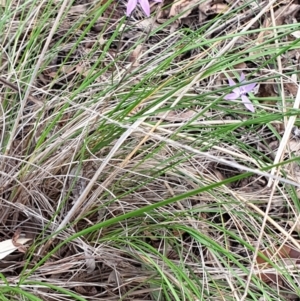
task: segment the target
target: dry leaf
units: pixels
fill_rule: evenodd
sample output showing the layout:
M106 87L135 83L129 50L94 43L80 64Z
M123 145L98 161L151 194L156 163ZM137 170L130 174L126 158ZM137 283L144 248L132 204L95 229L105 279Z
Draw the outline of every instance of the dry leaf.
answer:
M17 238L13 243L13 239L11 239L0 242L0 259L2 259L4 258L15 251L20 248L20 245L23 245L32 239L26 238Z
M294 221L289 221L287 222L289 226L293 229L294 229L294 231L300 232L300 221L299 218L296 222Z
M70 14L78 13L82 14L86 12L88 10L89 6L89 3L88 5L86 4L81 4L83 5L78 5L72 6L68 12Z
M300 5L298 4L289 4L281 7L275 12L276 24L278 26L283 24L285 19L288 18L294 18L297 13L300 9Z
M76 72L85 77L90 77L96 74L98 72L94 71L93 70L92 74L90 68L84 65L86 64L82 63L77 65L75 71L76 69ZM99 79L99 78L95 80L97 81L101 80Z
M221 3L211 3L214 1L203 1L205 2L201 2L198 7L200 12L207 16L210 15L212 15L224 13L228 11L229 9L228 5L225 4L220 2Z
M288 82L290 83L285 83L284 85L285 87L293 97L296 97L298 90L298 85L292 82Z
M18 228L14 234L12 240L13 245L16 247L17 247L18 251L24 253L26 252L26 248L22 245L24 244L19 243L18 240L20 236L21 232L21 228Z
M300 144L299 141L295 140L290 140L292 141L289 141L287 145L289 146L286 148L286 152L297 152L295 153L299 152L300 148Z
M174 2L174 3L171 7L168 18L171 18L175 16L180 15L179 18L180 19L187 17L192 11L196 6L198 2L197 0L182 0Z
M15 246L18 246L17 240L19 239L21 232L21 228L18 228L15 232L13 236L12 241Z
M130 53L129 58L129 62L133 63L132 64L131 67L138 67L139 65L140 60L142 52L143 52L143 46L140 44Z
M217 14L226 13L229 9L229 8L226 4L220 3L216 3L218 4L215 4L211 6L209 11L207 12L208 16L210 14Z
M272 250L269 248L261 252L261 253L273 262L277 263L281 262L283 266L300 263L300 252L297 250L293 249L286 245L281 246L277 248L279 249ZM276 273L279 273L275 271L273 272L275 273L260 273L259 275L262 280L266 283L275 282L277 282L279 278L282 279L282 277ZM272 267L267 262L267 261L258 255L257 259L256 260L257 264L263 269L266 269Z
M300 9L300 5L298 4L289 4L281 7L275 12L276 26L278 26L282 25L285 21L285 18L289 20L295 18L295 16ZM270 37L274 35L274 32L271 30L262 30L259 34L257 40L257 45L259 45L264 42L266 35L270 40ZM270 18L266 18L262 27L266 28L271 26L272 22Z
M108 277L107 283L108 282L110 284L116 285L120 285L121 282L122 284L121 279L121 278L119 274L116 270L112 270Z

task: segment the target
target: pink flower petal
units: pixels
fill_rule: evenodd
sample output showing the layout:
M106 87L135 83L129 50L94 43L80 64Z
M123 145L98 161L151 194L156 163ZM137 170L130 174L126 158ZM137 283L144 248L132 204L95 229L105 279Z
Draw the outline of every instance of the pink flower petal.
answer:
M243 86L240 87L242 93L248 93L252 91L255 87L257 84L258 83L250 83L252 84L247 84Z
M240 82L244 81L245 79L245 75L242 71L240 78Z
M229 76L228 81L230 86L235 86L236 84Z
M236 100L239 96L240 95L234 92L229 94L228 94L223 98L226 100Z
M236 87L238 88L235 88L231 91L237 95L237 98L240 97L241 93L242 95L240 87Z
M148 1L149 0L139 0L139 2L141 6L147 17L151 16L150 15L150 5Z
M126 15L129 16L130 16L130 15L137 5L137 0L128 0L127 7Z
M246 95L241 95L241 97L242 101L247 109L252 112L255 112L254 106L253 105L249 99Z

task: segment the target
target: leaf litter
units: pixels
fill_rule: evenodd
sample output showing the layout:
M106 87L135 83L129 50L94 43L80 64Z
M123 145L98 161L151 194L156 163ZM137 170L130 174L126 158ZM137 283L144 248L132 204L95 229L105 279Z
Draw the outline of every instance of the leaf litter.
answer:
M263 241L256 242L271 190L267 185L267 178L255 174L204 193L191 195L180 201L159 208L149 213L103 227L75 238L51 253L53 249L75 233L143 207L240 174L244 171L193 153L185 153L175 145L165 143L163 139L174 135L173 128L178 128L175 142L191 145L234 163L241 163L254 169L272 163L284 131L283 120L278 117L278 100L281 88L290 96L296 97L297 87L293 78L299 61L299 50L292 46L282 57L283 86L279 85L274 62L264 44L276 37L289 46L298 36L297 26L285 34L268 29L273 22L271 9L251 25L251 33L240 37L222 57L226 59L239 52L241 60L228 63L228 67L202 77L182 96L179 90L175 92L165 83L174 79L174 86L182 84L188 77L202 72L215 55L228 41L218 38L240 31L247 22L251 22L268 4L263 1L183 1L150 2L149 7L136 5L124 23L128 3L124 1L76 1L69 6L54 35L40 71L35 79L14 137L9 136L16 110L28 90L27 77L39 53L40 48L55 20L57 2L50 3L53 9L44 25L36 27L49 8L41 2L34 17L17 3L0 5L15 11L4 30L5 53L1 69L2 129L0 134L3 148L7 140L12 141L11 147L3 150L1 168L1 272L11 286L21 279L23 268L28 274L27 281L41 281L46 287L34 289L35 294L44 300L64 299L47 283L66 289L88 300L166 300L161 295L168 280L179 295L182 285L176 277L176 265L190 274L190 281L207 286L215 284L215 288L204 296L208 301L242 296L238 286L248 277L244 269L250 267L255 246L261 251L256 260L255 278L264 289L264 293L252 283L251 289L256 295L276 292L282 300L296 300L297 272L300 251L296 247L298 224L294 224L297 213L287 184L279 184L274 194ZM124 130L108 120L131 122L143 116L146 120L140 126L146 133L154 131L160 135L160 140L150 135L133 132L107 163L107 157ZM299 4L289 1L273 1L276 25L297 24L299 17ZM53 236L102 164L106 165L79 208L59 234ZM228 75L232 78L241 74L252 82L250 90L240 86L234 102L228 102ZM299 138L295 133L288 141L284 153L285 159L298 157ZM268 126L247 122L256 110L266 110L271 117ZM294 162L283 166L286 177L299 183L298 164ZM170 293L169 300L200 298L186 280L186 294L182 298ZM258 93L246 99L249 113L238 102L240 96L245 96L259 82ZM148 88L166 85L155 95L144 94ZM203 29L194 45L189 44L193 33ZM162 71L159 66L173 56L173 61ZM157 110L149 110L158 98L162 104ZM210 103L217 101L211 90L222 100L210 109ZM144 98L138 105L133 105L136 97ZM197 232L207 238L201 244ZM32 63L23 59L31 52ZM215 251L219 246L224 251L217 256ZM47 260L36 265L47 254L51 254ZM104 123L108 125L105 132L99 126ZM34 34L36 47L30 48ZM129 108L125 117L118 113ZM24 237L19 237L18 230L20 226ZM19 49L12 53L14 42ZM201 43L212 38L212 44ZM139 94L130 94L136 88ZM282 268L289 264L288 272ZM33 291L28 285L25 290Z

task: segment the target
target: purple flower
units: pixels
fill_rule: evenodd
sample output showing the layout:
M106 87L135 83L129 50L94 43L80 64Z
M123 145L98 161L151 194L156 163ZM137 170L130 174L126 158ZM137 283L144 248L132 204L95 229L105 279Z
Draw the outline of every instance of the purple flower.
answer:
M138 3L140 4L147 17L151 16L150 15L150 7L149 0L128 0L127 6L127 10L126 15L129 16L136 7ZM156 2L160 2L163 0L153 0Z
M256 111L255 110L253 105L249 99L246 94L250 92L254 89L257 84L255 83L247 84L243 84L244 80L245 82L245 77L244 73L241 73L239 83L242 84L240 87L237 87L232 90L232 93L228 94L224 97L224 99L233 101L239 98L241 98L246 108L252 112ZM237 84L230 78L228 78L229 85L231 86L235 86Z

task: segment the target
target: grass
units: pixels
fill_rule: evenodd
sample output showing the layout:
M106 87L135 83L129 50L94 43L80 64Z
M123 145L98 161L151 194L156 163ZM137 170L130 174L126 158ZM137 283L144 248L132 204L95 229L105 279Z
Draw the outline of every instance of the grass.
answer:
M299 215L298 144L297 129L298 125L298 71L294 56L298 50L297 26L292 22L286 22L289 5L276 1L245 1L227 6L227 11L207 16L200 23L195 9L188 17L182 18L181 13L165 19L162 14L170 10L172 3L166 2L164 10L153 11L153 19L146 19L138 8L129 19L125 17L126 3L109 1L69 2L27 0L23 3L11 1L1 2L1 71L0 75L1 125L1 240L11 239L19 227L23 236L32 238L25 253L17 251L2 260L0 274L1 300L234 300L297 300L299 295L298 270L299 245L296 219ZM243 70L248 82L258 82L258 89L249 96L255 107L255 113L247 111L239 99L234 102L223 100L232 89L228 84L228 76L237 80ZM149 22L160 15L159 22Z

